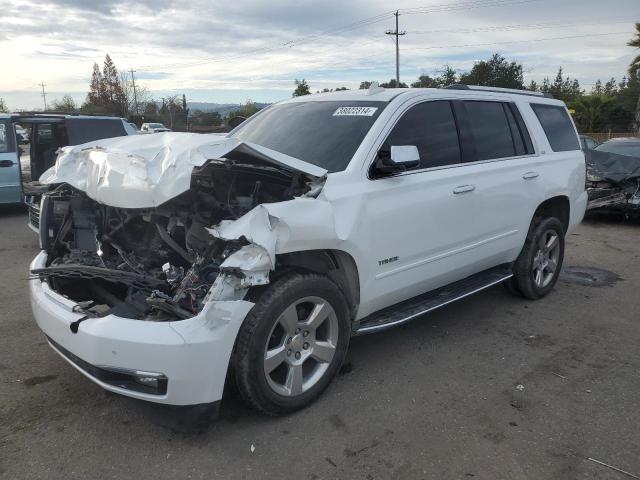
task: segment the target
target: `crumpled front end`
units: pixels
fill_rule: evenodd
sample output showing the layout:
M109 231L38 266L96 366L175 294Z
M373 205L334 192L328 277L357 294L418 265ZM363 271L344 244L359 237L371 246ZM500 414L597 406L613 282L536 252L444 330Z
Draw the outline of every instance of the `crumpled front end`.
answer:
M157 205L134 208L129 201L103 203L95 199L106 193L91 189L86 179L57 184L42 198L40 240L43 251L31 265L31 293L34 316L54 349L79 370L106 389L145 400L180 405L212 402L221 398L227 367L237 332L253 304L244 298L250 288L267 284L285 243L297 237L274 212L283 208L303 214L304 208L322 204L326 214L328 203L316 198L325 180L292 169L235 151L223 159L213 159L191 170L188 189ZM119 166L112 162L99 168L108 170L106 177L112 183ZM65 165L58 165L58 176ZM111 184L108 195L116 191ZM129 182L139 182L140 175Z
M244 318L253 306L251 302L240 300L210 302L196 315L183 321L143 322L110 314L85 323L73 334L72 326L85 317L85 313L78 310L77 303L53 291L46 282L32 281L30 285L31 303L35 319L52 347L76 369L107 390L142 400L173 405L209 404L222 398L228 364L235 338ZM43 251L31 264L32 269L42 268L48 260Z

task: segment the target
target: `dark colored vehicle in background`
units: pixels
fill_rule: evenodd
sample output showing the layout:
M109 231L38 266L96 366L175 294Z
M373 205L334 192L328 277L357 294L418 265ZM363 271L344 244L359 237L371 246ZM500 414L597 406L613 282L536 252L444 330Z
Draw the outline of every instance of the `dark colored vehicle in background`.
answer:
M580 142L582 151L583 150L592 150L596 148L596 147L601 144L593 138L589 136L585 135L579 135Z
M623 138L613 138L599 145L594 148L596 151L605 152L621 155L628 156L640 157L640 137L625 137Z
M39 228L39 206L41 194L48 189L38 183L39 177L55 163L58 149L65 146L73 146L101 139L136 134L135 130L124 118L115 117L57 114L15 114L4 117L0 122L4 122L6 131L11 133L13 149L12 155L15 163L9 171L0 174L0 203L20 203L24 197L24 201L29 207L29 226L35 229ZM17 126L30 128L30 136L28 147L29 160L21 166L19 161L21 154L20 149L15 148L15 130Z
M629 138L616 138L607 141L590 150L585 150L585 155L587 170L587 189L589 197L588 210L598 210L617 211L628 217L640 215L640 138L631 137Z

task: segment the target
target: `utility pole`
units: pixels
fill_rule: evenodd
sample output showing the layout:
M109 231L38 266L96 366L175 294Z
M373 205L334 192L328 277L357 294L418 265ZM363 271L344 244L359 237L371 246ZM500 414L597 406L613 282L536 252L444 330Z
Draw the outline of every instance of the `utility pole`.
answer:
M42 90L41 96L43 97L44 106L44 110L46 113L47 109L46 96L45 88L46 84L45 83L41 83L40 85Z
M396 77L397 87L401 86L400 85L399 60L399 37L405 35L406 35L406 31L399 32L399 13L398 9L394 14L395 18L395 31L388 30L384 33L388 35L395 35L396 51Z
M131 68L130 70L132 79L132 83L134 96L134 100L135 110L136 116L139 115L137 97L136 87L135 83L135 79L134 75L135 71Z

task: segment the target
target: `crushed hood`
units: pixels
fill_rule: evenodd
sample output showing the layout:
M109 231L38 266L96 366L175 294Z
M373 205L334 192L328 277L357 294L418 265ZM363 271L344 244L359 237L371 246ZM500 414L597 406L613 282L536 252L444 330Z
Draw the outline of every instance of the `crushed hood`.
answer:
M192 169L202 166L209 161L223 158L234 151L250 156L258 164L268 164L294 172L304 173L312 179L323 177L327 170L279 152L231 137L209 134L179 133L171 132L148 135L136 135L100 140L72 147L64 147L59 154L56 164L44 173L39 181L45 184L66 183L84 192L95 201L110 206L124 208L148 208L157 206L190 189Z
M640 178L640 157L623 155L595 150L587 150L585 154L588 173L592 176L615 184L624 182L633 179Z

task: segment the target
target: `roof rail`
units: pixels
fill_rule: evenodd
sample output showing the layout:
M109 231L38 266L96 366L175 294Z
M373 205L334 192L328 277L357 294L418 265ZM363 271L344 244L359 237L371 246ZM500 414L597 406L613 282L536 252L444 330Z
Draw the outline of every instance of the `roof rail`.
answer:
M554 99L552 94L544 92L540 92L525 90L505 88L495 87L481 86L461 84L453 84L448 86L444 87L445 89L462 90L468 90L501 93L517 94L520 95L535 96Z

